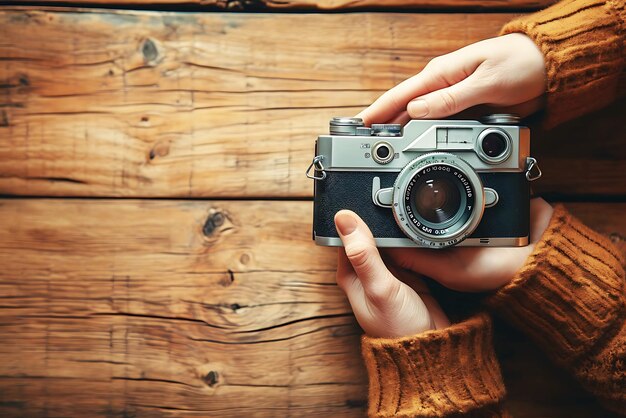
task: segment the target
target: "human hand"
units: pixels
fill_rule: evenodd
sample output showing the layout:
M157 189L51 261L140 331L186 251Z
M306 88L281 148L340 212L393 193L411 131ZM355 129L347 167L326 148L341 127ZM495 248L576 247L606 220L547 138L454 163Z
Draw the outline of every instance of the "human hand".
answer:
M454 247L441 250L406 248L388 249L383 253L401 267L432 278L448 288L459 291L477 292L494 290L508 284L513 278L515 274L525 263L543 234L549 223L554 209L544 200L540 198L531 199L530 208L530 245L523 247Z
M432 119L443 118L460 112L475 105L486 104L498 108L499 112L516 113L524 117L543 107L543 94L546 88L546 81L544 57L541 51L530 38L523 34L515 33L481 41L467 46L451 53L435 58L418 74L402 82L382 95L374 103L356 116L362 118L367 126L373 123L405 123L412 119Z
M393 338L414 335L428 330L443 328L449 325L449 321L424 284L419 278L409 274L401 269L392 267L393 273L385 265L375 245L374 239L367 225L353 212L342 210L335 215L336 227L344 246L339 252L337 274L337 284L347 295L357 320L368 336Z

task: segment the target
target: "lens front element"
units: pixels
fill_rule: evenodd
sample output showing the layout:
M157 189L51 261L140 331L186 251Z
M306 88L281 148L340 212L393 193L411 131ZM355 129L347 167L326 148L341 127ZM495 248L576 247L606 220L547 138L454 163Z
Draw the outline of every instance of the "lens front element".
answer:
M397 223L407 236L423 246L440 248L456 244L472 233L480 221L484 208L484 193L480 179L471 166L457 156L447 153L431 153L418 158L405 167L398 176L394 185L394 194L392 208Z
M447 164L435 163L424 167L417 171L409 182L405 194L404 204L408 218L414 226L424 235L437 237L454 236L470 217L474 208L475 187L469 181L466 174L457 167Z
M426 180L422 180L415 190L412 200L415 207L415 213L426 221L433 224L444 224L455 216L459 209L461 201L461 193L452 180L440 175L437 175L432 178Z

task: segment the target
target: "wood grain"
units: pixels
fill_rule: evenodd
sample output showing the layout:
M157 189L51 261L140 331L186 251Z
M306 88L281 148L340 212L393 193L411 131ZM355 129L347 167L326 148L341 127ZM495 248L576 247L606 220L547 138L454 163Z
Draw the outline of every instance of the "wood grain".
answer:
M173 5L180 8L191 7L213 10L257 11L262 10L274 11L285 10L323 10L344 11L363 9L392 10L406 9L411 10L428 9L447 10L535 10L543 8L555 3L555 0L402 0L87 0L49 0L48 4L72 5L81 6L87 4L95 5L99 4L116 5L123 7L135 6L154 7ZM28 0L13 0L17 4L33 4Z
M334 282L335 250L314 246L309 237L312 202L29 199L0 199L0 339L0 416L87 416L118 417L139 416L213 416L228 417L327 416L363 417L366 400L366 377L358 349L360 331L342 294ZM522 337L500 324L497 345L505 376L511 379L509 402L515 417L592 417L598 406ZM568 205L581 219L609 236L625 251L626 223L623 217L626 204L580 204Z
M421 69L432 58L494 34L513 14L401 14L363 13L341 14L236 14L162 13L58 9L54 12L4 7L0 16L0 193L19 195L62 196L194 197L304 197L312 195L312 184L303 174L313 154L313 140L326 130L330 116L355 114L391 86ZM622 103L554 131L533 135L538 157L546 176L534 186L539 193L626 195L626 172L620 169L626 158L626 127L619 119L626 106Z

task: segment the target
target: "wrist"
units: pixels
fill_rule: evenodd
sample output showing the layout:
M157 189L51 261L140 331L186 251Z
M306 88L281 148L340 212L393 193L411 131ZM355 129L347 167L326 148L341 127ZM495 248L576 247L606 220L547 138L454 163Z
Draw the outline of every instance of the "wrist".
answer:
M588 352L605 335L615 331L622 323L624 312L623 288L624 278L623 261L620 253L611 243L609 239L590 229L568 213L563 207L557 207L551 217L550 224L522 269L516 273L512 281L485 300L486 305L504 319L510 322L531 337L560 363L566 365Z
M442 330L426 332L419 335L392 339L362 337L362 351L369 375L369 416L432 416L434 409L440 414L450 415L461 411L473 411L488 405L493 405L502 401L505 391L493 345L491 321L484 313Z

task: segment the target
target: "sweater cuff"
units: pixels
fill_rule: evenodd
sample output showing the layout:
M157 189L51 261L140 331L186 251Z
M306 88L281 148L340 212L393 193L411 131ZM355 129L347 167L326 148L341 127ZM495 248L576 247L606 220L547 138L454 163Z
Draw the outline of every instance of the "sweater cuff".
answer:
M395 416L428 417L468 412L500 403L504 397L505 390L492 342L492 326L489 317L483 313L445 329L427 332L414 336L395 339L362 337L362 350L369 376L369 416L384 417Z
M514 20L503 27L501 35L517 32L524 33L535 42L544 54L547 80L547 104L544 124L547 128L551 128L563 122L604 107L624 93L619 91L624 86L620 82L620 75L624 69L624 2L603 0L564 0L544 10Z
M608 239L587 227L567 212L562 206L557 205L549 225L522 269L518 271L512 281L493 295L486 299L486 303L499 315L527 334L559 364L567 366L588 353L605 338L609 338L619 330L624 314L624 304L622 295L624 283L624 273L621 256Z

